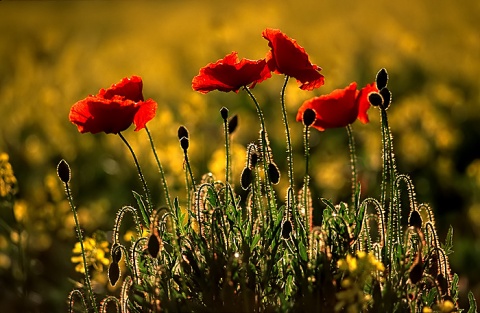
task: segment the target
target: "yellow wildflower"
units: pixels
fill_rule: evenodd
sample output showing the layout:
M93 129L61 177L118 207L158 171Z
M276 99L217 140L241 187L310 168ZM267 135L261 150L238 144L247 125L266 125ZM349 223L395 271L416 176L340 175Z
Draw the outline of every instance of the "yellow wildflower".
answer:
M15 195L17 191L17 181L14 175L12 167L9 161L9 156L5 153L0 153L0 197L2 198L6 197L10 195Z
M105 256L109 251L109 243L106 241L97 241L95 237L86 237L83 242L85 253L86 262L89 266L93 266L96 271L103 272L103 266L107 266L109 263L109 259ZM76 272L85 273L82 253L80 241L76 243L72 251L75 255L71 257L71 263L78 263L75 268Z

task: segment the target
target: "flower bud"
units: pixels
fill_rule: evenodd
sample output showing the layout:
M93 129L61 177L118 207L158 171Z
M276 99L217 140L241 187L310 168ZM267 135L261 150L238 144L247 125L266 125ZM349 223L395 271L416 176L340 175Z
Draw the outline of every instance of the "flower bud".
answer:
M307 108L303 113L303 124L307 127L311 126L315 121L316 119L316 114L315 110L311 109L312 108Z
M245 167L242 172L241 175L241 185L242 189L247 190L251 184L252 180L252 171L249 167Z
M376 92L372 92L368 94L368 100L372 106L382 106L384 101L382 96L378 93Z
M409 226L412 226L420 229L422 226L422 219L418 211L415 210L410 214L409 219Z
M161 244L161 240L158 235L154 234L151 234L148 240L147 246L147 250L150 255L154 258L156 258L157 257L160 250Z
M57 167L57 174L61 181L68 184L71 178L71 173L70 168L67 162L63 159L59 162L59 163Z
M281 235L283 239L289 239L291 234L293 230L293 228L292 224L290 220L285 220L282 225L282 228Z
M222 107L220 110L221 118L222 116L223 120L226 120L228 117L229 110L225 107Z
M380 95L382 96L383 100L383 104L382 104L384 109L388 109L391 103L391 93L387 87L385 87L380 90Z
M383 68L377 73L376 80L377 89L380 90L386 87L388 82L388 74L385 68Z
M271 183L275 185L279 183L280 179L280 172L276 164L274 163L269 163L268 166L268 175L270 179Z
M184 151L188 150L189 146L189 139L185 136L180 139L180 144L182 148Z
M179 140L180 140L184 137L188 139L189 137L189 133L186 127L182 125L178 129L177 135Z
M239 116L235 115L228 121L228 133L231 134L235 131L238 125L238 117Z
M111 286L115 286L115 285L120 277L120 268L117 262L113 262L109 265L108 272L108 278L111 285Z

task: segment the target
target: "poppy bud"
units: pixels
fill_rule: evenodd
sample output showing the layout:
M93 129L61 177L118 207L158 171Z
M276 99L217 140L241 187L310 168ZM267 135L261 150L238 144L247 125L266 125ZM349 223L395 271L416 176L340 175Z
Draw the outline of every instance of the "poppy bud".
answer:
M368 100L372 106L379 106L383 105L384 99L383 101L383 97L378 93L376 92L372 92L368 94Z
M225 107L222 107L220 110L221 118L222 116L223 120L226 120L228 117L229 110Z
M282 225L282 230L281 235L284 240L289 239L291 234L293 230L293 228L292 224L290 220L285 220Z
M419 262L415 262L410 269L409 277L411 282L414 284L418 283L422 278L423 276L423 265L421 261L417 261Z
M112 261L117 263L120 262L122 255L122 251L119 244L117 243L115 243L112 248Z
M189 146L189 139L186 137L182 137L180 140L180 144L182 148L184 151L188 150Z
M179 140L180 140L184 137L188 139L189 137L189 133L186 127L182 125L178 129L177 135Z
M63 159L62 159L59 163L57 167L57 174L62 182L67 183L69 183L71 177L71 173L70 168L67 162Z
M380 90L386 87L388 82L388 74L385 68L383 68L377 73L376 80L377 89Z
M384 109L388 109L389 105L390 107L391 99L391 93L388 88L385 87L380 90L380 94L384 100L382 106L383 104Z
M251 153L249 157L250 157L250 161L249 159L250 165L253 169L254 168L258 162L258 153L255 151Z
M303 124L307 127L311 126L315 121L316 119L316 114L315 110L311 109L312 108L308 108L304 111L303 116Z
M448 283L444 275L440 273L437 277L437 280L438 284L440 287L442 295L446 294L448 290Z
M270 179L271 183L275 185L279 183L280 179L280 173L278 168L276 164L274 163L269 163L268 166L268 175Z
M231 134L235 131L238 125L238 117L239 116L235 115L229 120L228 125L228 133Z
M152 257L155 258L157 257L160 250L161 243L161 239L155 234L151 234L148 240L147 246L147 250Z
M247 190L249 187L252 181L252 171L250 168L246 167L245 167L242 172L241 175L241 185L242 189Z
M410 215L409 220L409 226L412 226L417 228L421 228L422 226L422 219L418 211L414 210Z
M108 272L108 278L111 285L111 286L115 286L115 285L120 277L120 268L117 262L113 262L109 265Z

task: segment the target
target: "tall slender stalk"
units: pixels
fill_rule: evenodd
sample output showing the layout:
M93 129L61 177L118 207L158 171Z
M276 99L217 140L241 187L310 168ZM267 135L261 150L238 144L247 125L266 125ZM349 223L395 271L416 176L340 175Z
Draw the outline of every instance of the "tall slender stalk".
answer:
M285 95L286 87L288 83L289 78L288 74L287 76L286 74L284 83L281 90L281 102L283 121L285 128L287 146L286 153L287 151L288 170L289 182L289 186L293 189L294 182L293 165L293 156L291 144L290 130L287 115L285 101Z
M122 140L126 145L131 153L132 156L140 178L145 193L149 214L150 215L153 209L153 206L150 193L147 185L142 171L139 163L135 153L134 152L131 146L123 135L122 135L120 131L118 134Z
M153 153L161 176L163 188L165 193L165 197L169 208L173 211L173 207L171 201L169 193L168 186L164 170L162 165L157 154L155 146L150 132L146 125L145 129L147 133Z
M352 187L351 185L352 193L352 209L356 205L355 201L355 197L357 181L357 174L356 165L357 161L355 145L355 141L351 124L350 124L346 126L346 128L348 136L349 145L350 157L350 163L352 178L351 176L351 181Z

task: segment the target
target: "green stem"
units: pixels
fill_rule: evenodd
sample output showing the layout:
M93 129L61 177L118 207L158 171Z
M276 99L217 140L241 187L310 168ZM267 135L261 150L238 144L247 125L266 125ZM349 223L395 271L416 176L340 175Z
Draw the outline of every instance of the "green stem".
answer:
M137 158L132 148L124 136L123 136L120 131L118 134L122 140L126 145L131 153L132 156L140 178L146 197L146 199L149 211L148 213L151 214L153 207L149 190L145 180L144 176Z
M287 148L288 166L289 186L293 189L294 182L293 169L293 156L291 144L290 131L287 115L285 101L285 93L287 84L289 79L289 78L288 74L287 76L286 74L284 83L281 90L281 103L283 119L285 129L287 144Z
M303 197L303 202L305 213L305 228L307 233L306 236L308 238L311 227L311 218L312 218L308 202L309 179L309 162L310 157L309 136L310 134L308 126L304 126L304 143L305 153L304 151L305 159L305 174L304 178Z
M356 209L355 206L356 205L355 201L355 197L357 181L357 174L356 165L357 161L355 145L355 140L353 135L353 131L351 126L350 124L346 126L346 128L348 136L350 155L350 164L352 176L351 180L352 186L351 185L352 191L352 207Z
M68 200L73 213L76 229L77 236L79 240L81 249L85 275L85 283L87 288L88 296L90 302L92 307L93 307L95 312L98 313L98 309L97 308L96 303L91 284L87 263L83 237L82 233L78 219L76 209L73 203L73 200L68 183L64 183L67 195Z
M228 127L228 120L224 118L224 126L225 146L226 165L225 172L225 185L226 183L225 192L225 203L228 208L228 200L229 192L227 186L229 185L230 175L230 146L230 140Z
M270 215L270 222L273 226L273 219L271 213L272 213L270 208L272 199L274 199L273 192L273 187L268 176L268 172L267 153L268 155L267 147L268 143L266 137L266 131L264 118L263 113L258 102L253 94L248 87L245 86L244 89L247 93L254 103L260 120L261 128L261 132L262 158L265 178L267 191L266 193L268 206L268 211ZM276 207L276 205L273 206Z
M165 174L163 168L156 151L151 134L146 125L145 129L149 138L150 143L157 165L157 166L161 175L162 183L165 194L165 197L168 205L171 211L172 210L173 212L173 207L171 201L169 193L168 186Z

